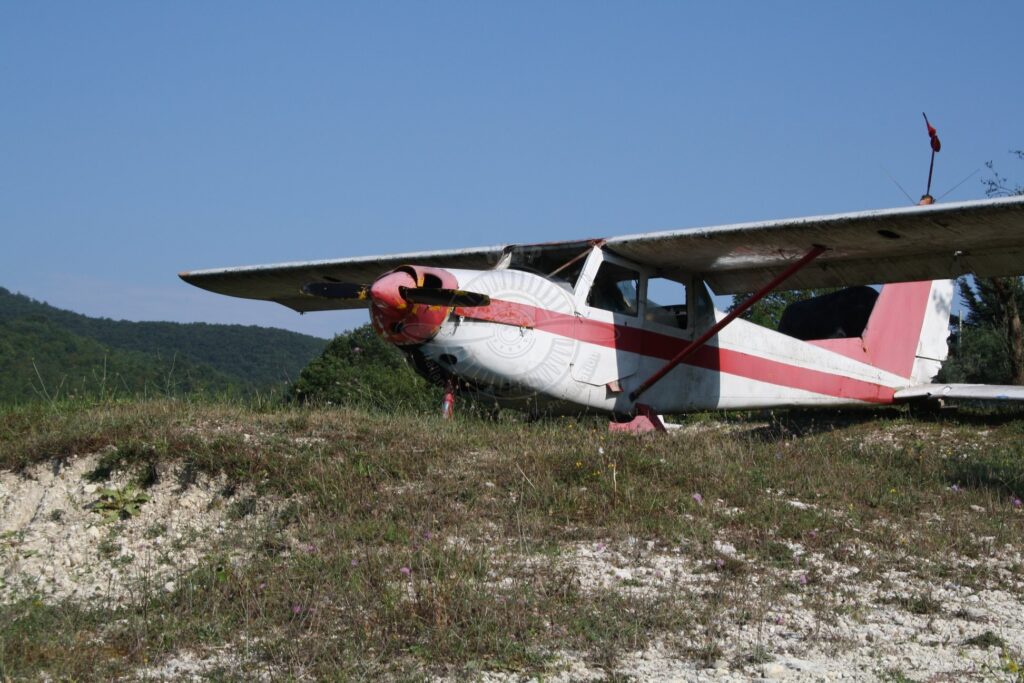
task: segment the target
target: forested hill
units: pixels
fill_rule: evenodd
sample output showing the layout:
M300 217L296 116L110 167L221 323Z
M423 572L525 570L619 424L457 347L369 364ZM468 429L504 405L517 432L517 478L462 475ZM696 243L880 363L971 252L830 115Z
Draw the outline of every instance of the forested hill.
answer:
M197 389L249 391L265 389L295 380L307 363L324 349L328 340L283 330L239 325L217 325L201 323L133 322L91 317L60 309L0 287L0 400L18 400L53 392L53 386L62 386L64 391L104 388L133 391L166 390L188 391Z

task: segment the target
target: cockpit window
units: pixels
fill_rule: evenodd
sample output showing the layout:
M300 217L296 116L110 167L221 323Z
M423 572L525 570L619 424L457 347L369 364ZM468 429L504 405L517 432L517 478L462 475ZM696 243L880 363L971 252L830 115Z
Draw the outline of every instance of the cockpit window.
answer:
M687 291L685 284L662 277L652 277L647 279L645 317L648 322L685 329L688 324Z
M600 266L587 300L589 306L621 314L633 316L637 315L639 272L605 261Z

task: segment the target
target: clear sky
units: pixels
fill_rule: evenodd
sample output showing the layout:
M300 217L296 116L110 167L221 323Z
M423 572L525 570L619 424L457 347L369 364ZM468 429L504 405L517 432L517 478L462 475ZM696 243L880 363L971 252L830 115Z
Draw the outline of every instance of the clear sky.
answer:
M929 149L921 112L926 110L943 140L932 194L941 195L988 160L1017 181L1024 172L1007 151L1024 146L1024 92L1020 78L1024 3L763 2L245 2L4 2L0 13L0 285L75 311L112 318L253 323L329 335L367 320L361 312L298 315L278 305L227 298L192 288L175 277L180 270L518 242L544 241L906 205L886 170L915 198L925 190ZM946 197L947 201L981 198L983 171Z

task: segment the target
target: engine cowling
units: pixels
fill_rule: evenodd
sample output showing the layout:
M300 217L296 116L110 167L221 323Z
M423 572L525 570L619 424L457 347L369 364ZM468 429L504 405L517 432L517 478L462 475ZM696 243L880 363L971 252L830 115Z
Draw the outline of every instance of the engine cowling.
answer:
M400 267L383 275L372 284L369 291L371 301L370 312L371 322L377 333L395 345L402 346L418 344L428 341L434 337L453 309L449 306L410 303L401 293L401 289L430 288L457 289L457 277L443 269L410 265Z

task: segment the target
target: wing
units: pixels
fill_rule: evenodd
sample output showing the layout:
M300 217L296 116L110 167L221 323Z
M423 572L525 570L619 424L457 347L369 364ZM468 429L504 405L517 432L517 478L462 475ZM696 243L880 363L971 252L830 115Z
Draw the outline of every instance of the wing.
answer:
M178 277L192 285L218 293L238 297L274 301L300 312L360 308L365 307L366 303L353 299L330 299L309 295L302 290L306 284L323 282L369 284L382 274L404 264L415 264L454 268L483 269L493 267L502 256L503 246L470 249L412 253L377 256L193 271L180 273Z
M983 276L1024 274L1024 196L989 200L650 233L610 238L605 247L635 262L672 272L701 274L719 295L756 290L817 244L829 250L784 283L787 288L810 288L949 278L970 272ZM220 294L274 301L301 312L362 307L360 301L328 299L303 293L303 287L309 283L331 282L370 284L381 274L403 264L472 269L492 268L507 251L516 263L524 264L543 255L573 255L595 241L568 241L535 245L499 246L185 272L179 276L188 283Z
M1018 275L1024 273L1024 196L998 199L854 213L623 236L607 240L607 248L631 260L666 270L702 274L717 294L753 291L765 284L816 244L830 249L788 280L783 287L794 289L950 278L971 272L984 276Z

